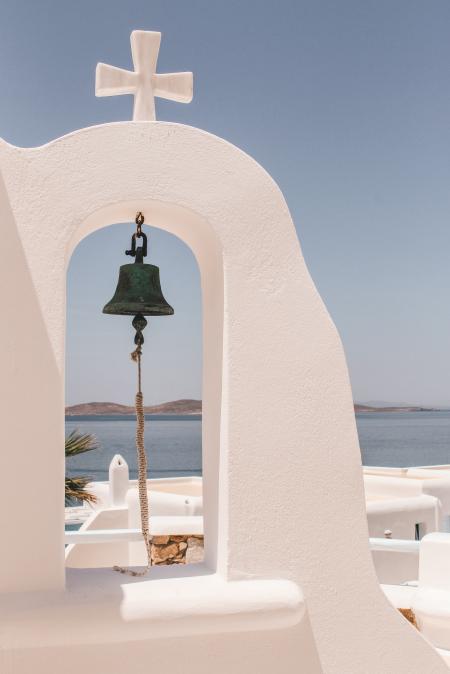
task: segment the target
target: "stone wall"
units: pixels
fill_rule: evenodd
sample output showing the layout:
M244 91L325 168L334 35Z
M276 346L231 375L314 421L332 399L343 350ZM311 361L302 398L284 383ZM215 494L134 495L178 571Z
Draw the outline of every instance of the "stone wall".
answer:
M186 564L199 562L203 561L204 551L204 539L203 535L168 535L164 536L154 536L152 539L152 565Z

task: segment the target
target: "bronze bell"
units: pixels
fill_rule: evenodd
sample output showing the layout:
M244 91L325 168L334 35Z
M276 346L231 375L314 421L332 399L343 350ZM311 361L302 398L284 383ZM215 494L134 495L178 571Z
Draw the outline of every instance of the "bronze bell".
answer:
M127 250L126 254L135 257L135 262L130 264L122 265L120 269L118 284L113 298L104 306L103 313L118 315L134 315L138 314L150 316L161 316L174 314L174 310L166 301L161 290L159 274L159 268L154 265L144 263L143 259L147 254L147 236L139 229L137 234L133 234L131 250ZM144 244L136 249L136 237L142 238Z

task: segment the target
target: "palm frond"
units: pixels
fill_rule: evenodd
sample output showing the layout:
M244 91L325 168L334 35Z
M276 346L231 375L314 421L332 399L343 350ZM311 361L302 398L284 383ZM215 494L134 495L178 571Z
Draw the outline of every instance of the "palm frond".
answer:
M95 495L86 490L86 486L92 480L87 476L70 477L65 476L65 505L69 506L80 502L94 504L97 500ZM73 430L65 439L65 454L66 458L72 458L80 454L94 450L99 446L95 436L81 433L77 430Z
M88 434L83 434L76 430L73 430L65 440L65 456L70 457L93 450L98 448L98 443L94 435Z
M78 502L93 504L96 503L97 499L95 495L86 490L86 485L90 482L90 478L86 476L82 476L78 477L65 477L65 505L68 506L74 505Z

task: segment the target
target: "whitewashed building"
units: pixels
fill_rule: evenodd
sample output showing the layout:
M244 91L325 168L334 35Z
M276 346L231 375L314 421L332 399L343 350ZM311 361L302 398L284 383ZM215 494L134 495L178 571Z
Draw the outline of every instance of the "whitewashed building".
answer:
M445 674L448 668L438 651L387 601L376 576L369 547L363 481L350 385L341 341L307 270L287 204L274 180L250 157L226 141L196 128L153 120L153 95L189 100L190 77L154 76L160 34L139 32L132 35L135 75L100 67L98 93L135 93L135 120L82 129L37 148L17 148L0 139L0 195L2 319L0 334L0 393L3 413L1 453L5 478L0 491L0 669L3 674L78 674L82 669L111 674L169 671L175 674L307 673L312 674ZM65 284L67 264L78 241L108 224L133 220L136 211L145 212L147 221L180 237L193 251L201 272L204 322L203 507L206 558L202 564L156 568L144 579L120 575L109 569L65 568L63 495Z

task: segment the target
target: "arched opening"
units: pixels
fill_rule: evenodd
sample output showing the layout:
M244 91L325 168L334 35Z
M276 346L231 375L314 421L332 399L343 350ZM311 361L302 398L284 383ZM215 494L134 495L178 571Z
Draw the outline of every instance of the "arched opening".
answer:
M187 235L182 236L166 211L161 222L146 204L146 221L151 223L148 261L160 267L163 292L175 309L175 317L150 319L145 332L143 382L146 407L169 400L168 390L174 390L174 378L178 378L178 391L204 390L197 398L203 398L203 421L197 416L146 420L146 444L149 460L150 509L160 520L170 495L169 514L174 505L179 516L180 500L184 514L190 514L195 530L187 532L198 538L205 538L205 561L209 567L215 565L217 552L217 494L221 388L222 270L213 263L219 261L216 244L209 245L202 221L191 213L182 214L175 208L176 220L181 216L180 228L186 227ZM97 357L91 358L90 383L97 392L111 390L118 385L127 393L121 402L133 401L136 373L129 358L134 335L129 317L102 316L101 309L114 291L119 266L128 262L124 254L135 226L120 224L120 209L114 217L103 213L80 228L80 235L71 247L71 264L95 267L84 274L81 292L85 297L88 292L89 322L95 310L98 324L91 326L101 340L109 341L102 354L102 345L91 346ZM76 429L96 435L102 446L102 452L86 454L83 469L71 467L72 473L93 473L95 494L100 501L109 498L106 492L111 489L107 474L111 460L121 454L130 467L130 489L126 506L127 514L115 514L119 528L139 527L139 508L137 496L135 447L134 443L135 417L115 421L115 430L105 427L99 419L72 418L66 424L66 433ZM80 372L73 374L78 362L89 349L89 325L79 325L83 320L77 303L71 308L71 280L69 271L66 346L68 359L75 344L77 355L72 364L66 360L66 384L74 376L75 382L67 402L72 404L80 385ZM130 539L125 544L107 543L96 545L98 562L88 566L103 566L117 553L117 564L144 563L141 543ZM167 544L154 550L161 553L161 563L173 541L156 530L156 543ZM109 270L98 258L99 251L106 241L115 248L112 255L104 254L109 260ZM94 527L101 529L108 520L107 510ZM87 566L72 555L70 566ZM199 561L195 548L185 561ZM99 386L97 380L109 366L110 371ZM115 351L117 359L111 373L111 358ZM202 519L203 532L197 531L198 521ZM187 388L182 389L183 367ZM93 546L82 545L84 550L93 551ZM192 398L181 393L177 398ZM95 277L102 279L93 287ZM120 444L128 446L120 452ZM95 241L89 250L89 240ZM203 495L200 475L203 475Z

